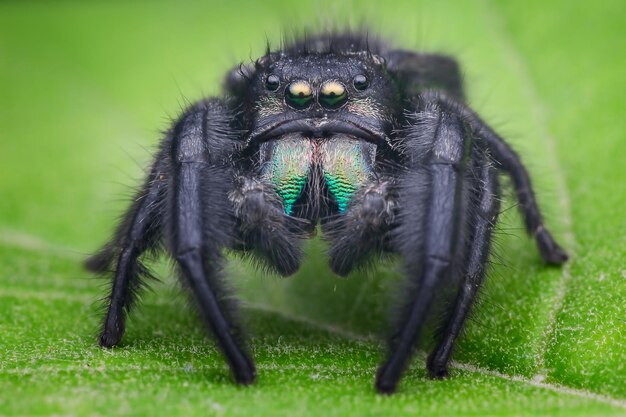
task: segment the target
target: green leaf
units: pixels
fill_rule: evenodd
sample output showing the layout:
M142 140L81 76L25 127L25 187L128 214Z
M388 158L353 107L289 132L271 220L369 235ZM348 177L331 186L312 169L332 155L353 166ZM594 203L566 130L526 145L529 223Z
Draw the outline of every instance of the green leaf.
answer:
M626 57L622 52L626 11L619 0L596 5L538 1L418 2L406 0L384 7L376 3L286 2L230 2L222 4L136 3L2 3L0 11L0 415L315 415L539 415L588 416L626 415L626 313L626 217L620 209L626 204L623 75ZM247 388L235 387L221 358L163 267L162 280L132 314L123 346L109 351L96 347L95 336L100 319L99 302L106 287L80 269L81 259L105 240L128 201L123 197L139 181L161 131L188 101L218 92L223 73L240 59L262 54L266 35L277 44L284 21L295 27L313 24L320 16L360 22L362 16L401 47L441 51L458 56L464 68L470 105L511 141L529 167L548 223L573 257L563 269L545 267L524 231L512 198L505 201L492 269L478 305L455 352L450 380L432 381L425 377L423 352L413 362L396 396L382 397L373 392L373 378L382 353L380 338L402 277L395 262L339 280L328 271L319 240L309 243L309 257L299 274L286 280L264 275L234 260L228 270L237 293L246 301L245 315L258 365L259 383Z

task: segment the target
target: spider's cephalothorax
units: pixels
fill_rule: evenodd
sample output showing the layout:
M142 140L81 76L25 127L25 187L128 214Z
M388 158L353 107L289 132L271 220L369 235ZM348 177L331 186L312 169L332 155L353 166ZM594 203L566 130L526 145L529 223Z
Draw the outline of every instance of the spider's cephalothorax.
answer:
M144 252L165 246L178 265L181 273L239 383L251 383L256 371L224 299L220 278L224 249L253 254L281 274L290 275L299 268L302 256L300 245L320 222L329 247L331 268L343 276L376 254L395 253L402 257L410 290L401 302L403 313L390 340L388 356L375 377L379 392L393 392L414 348L433 299L441 283L457 283L458 291L438 345L428 358L428 372L435 378L445 377L452 350L485 275L493 229L499 209L498 169L510 174L529 233L535 238L544 260L555 265L568 259L544 226L527 173L515 152L465 104L457 62L445 56L390 49L356 34L330 34L295 42L280 51L269 52L252 66L241 65L226 76L226 97L202 100L186 110L165 137L145 183L110 243L86 263L93 271L113 270L113 283L100 340L102 347L116 346L124 333L125 317L148 272L139 259Z
M247 68L240 69L229 79L232 93L242 92L244 108L243 118L244 128L249 131L245 141L247 162L256 167L267 184L271 184L282 202L286 214L308 221L308 229L313 228L319 219L325 220L346 211L356 193L372 182L377 174L375 165L384 155L384 149L389 149L394 123L402 114L401 100L397 83L387 71L383 59L365 51L347 51L336 53L302 53L296 50L291 52L271 53L259 60L254 70Z

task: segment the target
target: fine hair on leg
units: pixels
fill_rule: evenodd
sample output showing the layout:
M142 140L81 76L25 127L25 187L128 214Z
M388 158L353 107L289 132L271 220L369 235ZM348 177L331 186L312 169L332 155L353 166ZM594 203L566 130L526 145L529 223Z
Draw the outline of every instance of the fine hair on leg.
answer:
M493 229L496 223L500 205L500 196L498 184L497 173L490 161L488 154L484 154L474 163L470 194L467 210L470 214L467 220L468 238L464 245L462 268L459 272L462 277L457 295L448 318L442 328L439 342L428 358L427 366L430 376L434 378L444 378L448 376L448 366L455 342L465 323L483 282L488 264Z
M100 273L107 272L112 268L113 276L109 297L107 297L105 318L100 333L99 344L104 347L113 347L119 343L125 331L126 315L136 300L147 278L153 278L148 269L138 258L147 250L157 250L161 240L164 212L164 197L167 175L169 168L165 149L171 140L168 136L163 142L165 146L159 151L145 184L137 194L131 207L125 214L112 240L103 247L99 252L87 259L85 265L91 271Z
M439 100L441 106L460 115L470 126L474 135L486 143L495 163L496 167L500 168L511 176L513 184L525 222L526 228L529 234L534 237L542 257L548 264L560 265L568 259L566 252L558 245L543 222L543 217L538 205L529 175L516 152L492 129L474 112L463 104L448 96L432 92L423 94Z
M378 370L376 381L376 389L382 393L391 393L395 391L398 382L413 352L434 296L439 284L448 278L452 270L459 232L458 221L462 206L461 202L463 177L471 139L466 133L464 125L456 115L442 110L435 100L424 100L414 117L411 126L405 130L405 152L408 162L409 179L419 180L415 176L421 168L425 177L415 187L423 187L426 181L426 194L407 193L401 199L399 205L400 212L425 199L424 216L415 218L403 215L397 224L401 232L396 235L396 245L404 260L407 279L414 289L411 294L391 341L387 358ZM404 178L403 188L411 187Z
M238 383L247 384L254 382L256 372L252 360L243 345L239 329L233 322L233 307L228 305L220 278L223 248L231 245L234 223L233 214L228 201L228 192L232 186L232 171L229 167L228 156L235 148L234 140L229 133L230 114L219 101L207 101L183 116L174 129L174 139L172 148L173 172L169 195L170 215L168 227L168 245L179 266L184 282L191 291L201 314L216 339L218 345L224 354Z

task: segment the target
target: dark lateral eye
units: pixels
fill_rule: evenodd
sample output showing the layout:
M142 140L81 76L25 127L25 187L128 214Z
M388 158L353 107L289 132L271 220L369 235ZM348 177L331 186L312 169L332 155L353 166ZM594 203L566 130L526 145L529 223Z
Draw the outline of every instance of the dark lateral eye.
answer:
M265 84L266 88L270 91L275 91L279 88L280 84L280 80L278 76L274 75L269 75L266 80Z
M369 85L369 81L364 75L360 74L355 76L353 80L353 84L356 89L360 91L365 90Z

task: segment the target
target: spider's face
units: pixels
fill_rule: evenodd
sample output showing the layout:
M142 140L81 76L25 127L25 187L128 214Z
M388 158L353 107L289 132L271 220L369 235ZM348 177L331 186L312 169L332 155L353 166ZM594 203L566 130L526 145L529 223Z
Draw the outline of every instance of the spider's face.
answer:
M248 90L248 98L251 126L249 141L262 141L291 133L300 133L313 137L326 137L336 134L345 134L376 143L387 140L398 106L396 85L387 72L382 59L365 53L347 55L325 54L291 55L271 54L260 59Z

